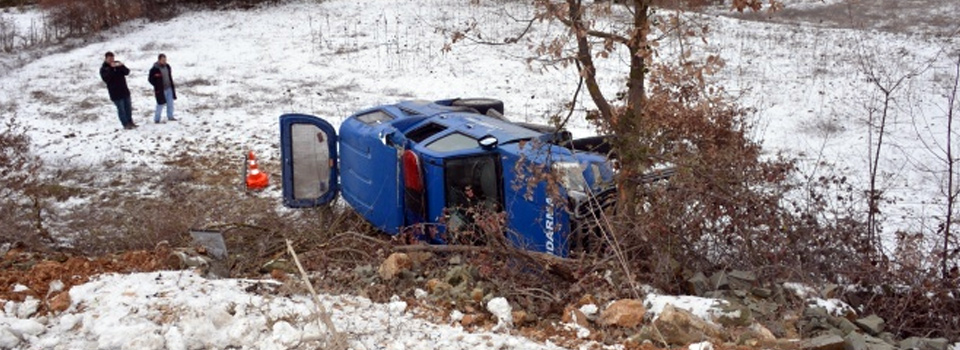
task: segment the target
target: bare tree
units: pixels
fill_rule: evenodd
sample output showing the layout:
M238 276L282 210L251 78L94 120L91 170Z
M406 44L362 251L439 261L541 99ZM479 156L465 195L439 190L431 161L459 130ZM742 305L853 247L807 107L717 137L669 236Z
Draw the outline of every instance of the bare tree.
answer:
M879 57L874 54L869 55L861 53L859 61L860 70L865 76L868 83L874 87L879 94L877 99L868 103L867 109L868 139L868 187L866 191L867 203L867 230L865 239L869 245L875 248L874 254L882 251L880 232L881 211L880 204L883 199L883 193L878 182L880 175L880 161L887 146L885 139L889 125L889 120L895 117L895 106L899 92L907 82L920 75L930 67L931 62L927 62L905 72L895 73L888 71L883 63L877 60L890 60L889 56ZM901 52L896 54L902 55L905 53Z
M940 262L941 275L945 279L949 278L948 262L951 258L950 244L952 237L951 231L956 201L960 193L960 189L955 185L954 180L958 176L956 166L957 160L953 155L953 130L954 114L957 109L956 101L958 94L958 86L960 86L960 54L958 54L953 80L952 88L947 95L947 121L945 157L947 168L947 182L945 194L947 203L945 219L942 229L943 238Z

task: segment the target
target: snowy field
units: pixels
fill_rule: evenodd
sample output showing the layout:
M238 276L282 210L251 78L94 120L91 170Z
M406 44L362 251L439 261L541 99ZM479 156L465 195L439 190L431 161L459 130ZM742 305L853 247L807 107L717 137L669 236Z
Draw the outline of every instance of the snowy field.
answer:
M22 67L0 72L0 104L5 119L14 117L28 127L36 150L53 168L113 169L90 186L97 188L124 176L124 171L142 167L163 169L163 161L177 156L203 153L242 157L244 150L254 150L266 161L277 160L278 115L290 112L315 114L336 124L358 109L405 99L438 99L454 97L495 97L505 101L508 118L539 123L560 112L577 86L573 67L544 67L535 62L527 64L531 46L563 29L556 25L537 25L520 45L487 46L465 42L443 51L450 31L477 20L488 38L507 38L521 32L526 24L510 18L528 18L532 10L517 2L481 2L480 6L434 0L386 2L328 1L320 3L304 1L246 11L201 11L158 23L134 22L109 31L100 39L60 52L37 57L26 51L3 57ZM833 175L846 176L859 194L866 189L869 159L877 131L870 128L871 115L876 124L881 93L864 72L872 71L885 88L904 78L893 94L880 162L879 187L893 203L884 205L887 233L902 229L932 233L943 216L944 161L946 97L960 46L957 36L942 36L756 22L713 15L687 17L688 22L710 25L706 44L698 43L702 52L718 54L728 63L715 80L744 105L754 109L755 136L773 156L777 151L801 160L802 175L809 179ZM133 93L134 119L141 127L132 132L122 130L97 72L105 51L112 51L133 71L127 79ZM156 125L151 122L155 103L145 74L160 52L166 53L178 85L177 113L181 121ZM623 73L600 76L609 97L621 88ZM594 133L585 120L575 118L569 127L576 137ZM838 1L787 1L787 9L832 5ZM623 56L600 61L601 69L624 72ZM25 28L31 27L39 15L4 13ZM665 40L660 55L669 61L679 48ZM589 98L581 94L581 102L590 107Z
M573 68L545 68L524 61L531 54L526 45L487 46L465 43L441 50L448 41L444 31L475 20L484 21L487 35L505 37L520 32L526 24L509 20L506 12L523 19L531 10L516 2L481 2L481 6L468 6L466 1L378 1L334 0L321 3L302 1L244 11L200 11L160 23L133 22L111 30L101 38L42 56L23 51L2 57L16 68L0 70L0 111L5 122L12 117L27 127L36 152L53 168L83 167L100 174L84 187L103 188L137 169L163 169L165 161L182 154L216 153L240 159L246 150L253 150L269 164L279 161L277 116L291 112L314 114L337 124L357 109L404 99L438 99L454 97L494 97L505 101L507 118L538 123L560 111L577 86ZM887 232L901 228L931 233L942 216L943 162L947 85L952 82L960 46L957 36L928 36L921 32L899 33L747 21L712 15L689 18L712 26L704 48L728 61L716 81L755 110L756 137L772 156L777 151L801 159L802 175L812 179L832 175L847 176L858 190L865 189L871 138L868 121L881 91L864 74L873 69L883 85L907 77L896 91L882 154L880 187L896 202L885 207ZM216 348L286 348L321 331L305 320L314 311L305 298L268 298L244 292L250 281L227 280L207 281L185 272L105 277L72 290L73 307L59 317L17 317L22 305L8 304L0 322L0 349L14 343L25 349L71 348L178 349L202 348L217 340ZM465 348L486 349L555 347L497 333L466 333L457 327L424 324L405 313L406 304L368 305L366 300L324 296L338 322L355 335L355 349L417 349L448 343ZM127 79L133 95L135 130L123 131L97 73L105 51L112 51L133 71ZM152 123L154 102L146 74L160 52L167 54L178 87L177 122ZM530 37L534 42L563 29L559 26L536 26ZM576 137L594 133L581 118L570 126ZM625 70L621 56L602 61L605 69ZM624 82L606 77L602 82L611 96ZM793 1L801 6L826 6L836 1ZM178 321L165 322L165 310L177 310ZM40 17L35 14L17 16L23 24ZM666 44L663 53L667 60L677 47ZM279 198L279 187L265 193ZM355 303L370 313L348 308ZM123 335L144 334L140 341ZM128 188L149 196L148 189ZM277 177L280 169L265 169ZM70 205L91 204L74 200Z

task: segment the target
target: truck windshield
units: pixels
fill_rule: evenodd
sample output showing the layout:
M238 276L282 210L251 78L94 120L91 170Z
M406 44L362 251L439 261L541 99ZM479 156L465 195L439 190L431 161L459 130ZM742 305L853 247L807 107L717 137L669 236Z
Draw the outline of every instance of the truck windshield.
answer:
M482 206L482 209L492 212L497 212L502 209L499 172L497 163L499 159L496 154L487 154L479 156L446 160L444 165L446 194L446 203L448 208Z

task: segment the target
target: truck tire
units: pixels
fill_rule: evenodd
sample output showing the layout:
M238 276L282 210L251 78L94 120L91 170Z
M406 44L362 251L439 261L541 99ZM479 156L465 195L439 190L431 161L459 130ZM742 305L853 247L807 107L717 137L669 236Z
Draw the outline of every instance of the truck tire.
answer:
M502 116L504 113L504 105L502 101L489 98L466 98L462 99L459 99L452 101L451 105L456 106L474 108L478 113L487 115L488 110L492 109L496 111Z

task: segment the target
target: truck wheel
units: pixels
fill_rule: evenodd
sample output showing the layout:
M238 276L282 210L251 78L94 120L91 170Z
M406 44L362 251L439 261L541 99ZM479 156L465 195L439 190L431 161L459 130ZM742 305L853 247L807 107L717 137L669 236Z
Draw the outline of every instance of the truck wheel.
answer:
M502 116L504 113L504 105L502 101L488 98L466 98L464 99L459 99L452 101L451 105L456 106L467 107L475 109L480 114L488 115L488 110L492 109L498 112Z

